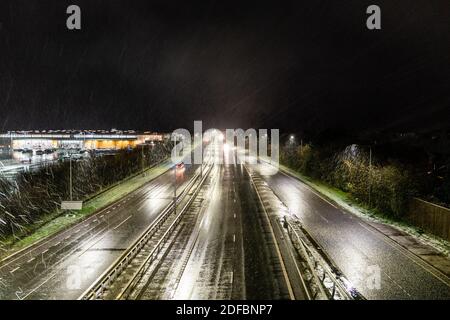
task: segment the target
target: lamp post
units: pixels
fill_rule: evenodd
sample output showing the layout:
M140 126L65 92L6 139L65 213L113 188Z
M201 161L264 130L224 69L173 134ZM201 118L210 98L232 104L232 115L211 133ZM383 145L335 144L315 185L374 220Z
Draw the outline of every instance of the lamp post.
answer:
M177 166L175 163L174 170L174 192L173 203L174 211L174 215L176 215L176 208L177 192L177 185L176 176L177 170Z
M73 199L72 188L72 156L70 153L69 158L69 193L70 201L74 200Z
M145 176L144 163L144 149L145 145L143 143L141 151L141 162L142 172L142 176Z
M371 206L371 192L372 176L371 172L372 166L372 150L370 145L369 147L369 177L368 190L368 195L369 209Z
M176 215L176 209L177 191L177 184L176 177L177 167L177 163L175 163L174 168L174 192L173 201L174 215ZM176 136L174 140L174 144L176 147Z

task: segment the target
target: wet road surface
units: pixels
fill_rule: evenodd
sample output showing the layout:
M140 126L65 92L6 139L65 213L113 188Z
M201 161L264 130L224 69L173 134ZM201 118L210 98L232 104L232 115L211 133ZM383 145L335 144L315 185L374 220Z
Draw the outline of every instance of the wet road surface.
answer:
M186 213L186 220L175 243L171 245L163 259L142 288L143 292L138 295L138 299L289 299L290 297L279 259L269 230L256 194L250 183L250 179L243 166L225 165L216 165L212 172L210 181L204 186L204 190L194 204L194 209Z
M76 299L102 274L129 245L133 243L145 229L172 200L174 175L173 170L169 170L151 182L105 209L65 231L60 233L38 245L31 248L0 265L0 299ZM179 195L195 171L193 166L186 166L185 171L177 173L178 193Z
M367 299L450 299L450 283L448 278L433 268L422 260L374 229L360 218L343 210L320 196L301 181L280 172L274 175L266 175L268 165L264 163L252 166L260 173L268 185L290 210L290 214L296 215L306 229L353 284Z

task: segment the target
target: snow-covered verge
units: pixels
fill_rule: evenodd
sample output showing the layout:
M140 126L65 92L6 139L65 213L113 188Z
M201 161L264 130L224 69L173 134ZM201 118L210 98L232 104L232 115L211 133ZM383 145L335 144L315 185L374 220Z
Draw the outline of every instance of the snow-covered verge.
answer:
M130 193L159 176L170 168L170 161L165 161L157 165L146 170L145 175L138 174L121 182L92 198L83 204L83 209L69 214L59 211L57 211L44 217L29 228L32 232L23 237L12 236L7 239L0 242L0 259L4 258L24 248L36 243L65 229L85 219L97 211L109 205Z
M299 179L313 189L334 202L347 211L363 219L373 222L386 224L406 233L414 238L418 241L424 244L432 247L450 259L450 242L446 240L426 232L410 224L406 221L396 220L386 217L367 208L362 206L353 200L349 194L341 190L328 185L324 183L305 176L294 170L280 164L279 169L286 173Z

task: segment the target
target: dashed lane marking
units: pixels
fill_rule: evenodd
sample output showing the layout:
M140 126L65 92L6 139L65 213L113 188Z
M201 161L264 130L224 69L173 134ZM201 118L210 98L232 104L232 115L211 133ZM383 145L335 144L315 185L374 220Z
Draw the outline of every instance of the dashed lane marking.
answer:
M19 269L20 269L20 265L19 267L17 267L10 271L10 273L13 273Z

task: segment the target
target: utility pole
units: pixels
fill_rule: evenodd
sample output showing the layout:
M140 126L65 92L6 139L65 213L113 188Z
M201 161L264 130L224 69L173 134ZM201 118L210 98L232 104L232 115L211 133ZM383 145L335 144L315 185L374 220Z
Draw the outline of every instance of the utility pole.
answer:
M177 183L176 178L177 166L175 163L174 170L174 192L173 203L174 211L174 215L176 215L176 209L177 193Z
M72 156L70 153L69 160L69 187L70 201L74 200L73 199L72 190Z
M369 186L368 195L369 201L368 199L369 205L369 209L371 206L371 192L372 176L371 172L372 164L372 150L370 146L369 147Z
M174 215L176 215L176 210L177 192L177 184L176 177L177 167L177 163L175 163L174 168L174 194L173 201ZM176 139L175 137L174 145L176 146Z
M142 171L142 175L145 176L144 165L144 143L142 146L141 153L142 151L141 156L141 161Z

